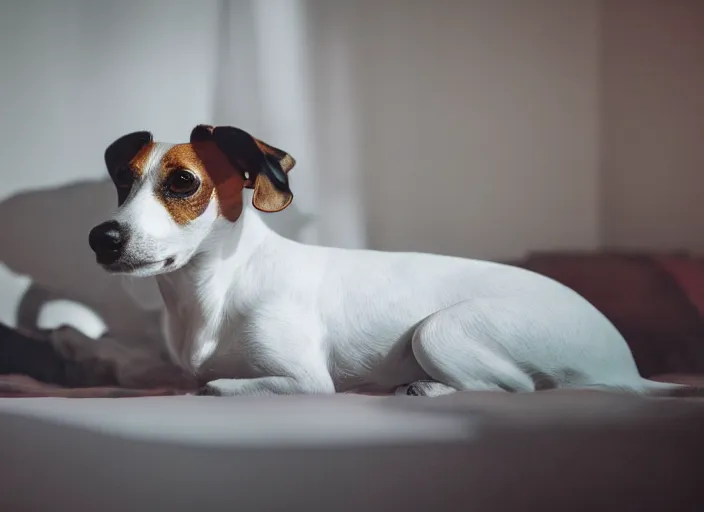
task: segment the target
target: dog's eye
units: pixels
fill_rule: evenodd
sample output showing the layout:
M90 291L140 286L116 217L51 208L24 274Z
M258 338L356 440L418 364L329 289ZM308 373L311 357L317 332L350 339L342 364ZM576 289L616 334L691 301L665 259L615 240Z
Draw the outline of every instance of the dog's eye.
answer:
M131 188L134 180L134 174L131 168L125 166L117 168L113 176L114 183L118 188L127 189Z
M199 179L192 173L186 170L178 170L170 174L166 184L167 191L172 195L180 197L186 197L191 195L196 192L200 184Z

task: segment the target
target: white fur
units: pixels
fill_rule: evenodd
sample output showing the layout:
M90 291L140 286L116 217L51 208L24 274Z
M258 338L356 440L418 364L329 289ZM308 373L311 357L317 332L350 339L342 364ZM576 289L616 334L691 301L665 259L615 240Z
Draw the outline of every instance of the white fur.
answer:
M203 215L185 227L176 224L157 200L148 174L115 217L132 232L127 255L135 261L158 262L174 257L176 262L167 274L159 264L142 268L132 274L156 276L166 306L165 329L172 360L205 384L214 393L231 395L256 394L326 393L357 390L380 392L394 391L417 381L435 381L420 387L435 395L458 389L496 389L528 392L540 387L603 387L643 392L660 386L640 377L627 344L612 324L581 296L553 280L522 269L495 263L437 255L336 249L300 244L277 235L248 207L234 224L218 216L215 199ZM154 162L169 147L159 145Z

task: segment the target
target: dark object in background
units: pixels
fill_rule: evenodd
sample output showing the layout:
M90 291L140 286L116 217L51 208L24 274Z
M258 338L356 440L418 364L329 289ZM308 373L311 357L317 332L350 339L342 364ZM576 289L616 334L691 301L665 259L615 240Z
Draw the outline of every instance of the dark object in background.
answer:
M4 375L13 374L26 375L43 382L64 386L68 383L66 372L66 362L62 356L56 352L48 339L44 340L29 336L0 323L0 374Z
M117 382L110 371L90 362L81 363L73 361L65 357L55 349L50 340L50 331L46 331L46 338L36 337L25 334L0 323L0 375L23 375L45 383L67 387L110 386L116 386Z

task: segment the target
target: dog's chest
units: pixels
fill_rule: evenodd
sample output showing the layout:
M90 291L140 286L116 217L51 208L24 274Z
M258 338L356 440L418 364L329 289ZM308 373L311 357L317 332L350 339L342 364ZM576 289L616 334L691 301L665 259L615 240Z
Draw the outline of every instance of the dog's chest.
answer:
M251 345L248 334L244 333L242 327L245 323L245 319L236 314L229 314L219 312L206 316L197 311L181 311L177 314L169 312L166 331L170 355L173 361L188 372L206 380L213 380L219 378L249 377L252 372L247 354Z
M168 351L172 361L184 370L194 375L201 376L204 363L211 358L217 350L223 347L223 342L232 331L237 329L237 323L241 320L236 313L228 311L224 308L226 301L226 294L212 292L208 294L195 293L186 297L170 294L164 296L166 308L164 320L164 330ZM236 354L229 354L231 359Z

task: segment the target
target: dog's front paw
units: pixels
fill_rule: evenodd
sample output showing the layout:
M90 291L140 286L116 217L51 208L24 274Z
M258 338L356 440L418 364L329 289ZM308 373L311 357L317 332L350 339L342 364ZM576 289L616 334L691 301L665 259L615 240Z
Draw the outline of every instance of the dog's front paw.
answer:
M200 387L196 394L196 395L201 396L222 396L221 390L217 387L210 384L205 385Z

